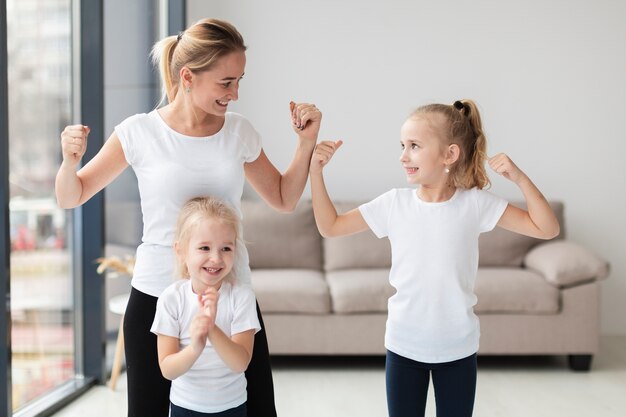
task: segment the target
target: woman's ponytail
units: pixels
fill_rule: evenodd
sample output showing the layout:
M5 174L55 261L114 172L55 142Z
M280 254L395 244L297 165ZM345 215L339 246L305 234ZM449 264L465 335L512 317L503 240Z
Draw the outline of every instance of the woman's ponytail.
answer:
M178 43L178 36L169 36L159 41L153 46L151 54L153 64L158 67L162 83L162 97L161 102L163 102L166 97L169 103L172 101L176 95L178 84L173 84L171 70L171 63L174 50Z

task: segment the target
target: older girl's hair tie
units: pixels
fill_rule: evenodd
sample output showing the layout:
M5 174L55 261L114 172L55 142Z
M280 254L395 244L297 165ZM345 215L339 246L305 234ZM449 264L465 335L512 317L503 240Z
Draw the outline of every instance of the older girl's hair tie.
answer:
M183 34L182 30L177 36L177 42L179 42L182 38Z
M457 100L453 104L454 107L465 116L468 117L469 117L470 113L470 107L466 105L466 104L462 102Z

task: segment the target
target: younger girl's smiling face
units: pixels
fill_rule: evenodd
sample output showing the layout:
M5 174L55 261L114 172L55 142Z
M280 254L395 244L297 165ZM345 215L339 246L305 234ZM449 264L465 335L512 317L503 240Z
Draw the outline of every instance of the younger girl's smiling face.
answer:
M446 167L442 143L439 134L433 124L431 117L437 117L429 115L429 117L421 116L415 116L408 119L403 125L401 129L401 146L402 150L400 160L406 174L407 180L410 184L435 185L446 182L445 167Z
M192 282L194 293L201 294L210 286L219 289L222 281L232 270L234 263L236 236L236 231L231 225L217 219L207 218L199 223L190 234L188 244L178 256L183 256Z

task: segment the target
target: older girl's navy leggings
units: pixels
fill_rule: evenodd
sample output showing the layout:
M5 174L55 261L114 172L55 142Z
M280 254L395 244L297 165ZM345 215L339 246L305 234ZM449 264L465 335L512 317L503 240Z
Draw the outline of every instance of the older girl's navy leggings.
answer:
M477 369L476 354L459 360L443 363L424 363L405 358L387 350L386 361L386 386L389 417L413 417L424 416L430 376L432 376L436 405L437 417L472 417L475 394Z

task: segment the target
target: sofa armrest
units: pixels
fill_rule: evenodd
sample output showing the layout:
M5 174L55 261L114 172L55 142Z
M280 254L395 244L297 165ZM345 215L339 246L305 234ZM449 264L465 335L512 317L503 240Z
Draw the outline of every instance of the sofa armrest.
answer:
M524 263L527 268L532 269L543 275L547 282L559 287L575 285L582 282L599 279L606 278L609 272L609 262L587 249L577 244L562 240L557 240L544 243L537 246L529 251L524 258Z

